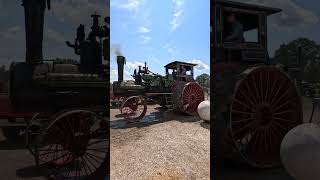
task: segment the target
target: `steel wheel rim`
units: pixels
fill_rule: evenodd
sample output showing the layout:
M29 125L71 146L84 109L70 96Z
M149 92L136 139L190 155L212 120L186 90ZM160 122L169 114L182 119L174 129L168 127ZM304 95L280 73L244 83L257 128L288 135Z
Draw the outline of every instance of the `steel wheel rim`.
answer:
M294 84L286 74L275 67L261 66L249 70L247 75L241 80L236 85L230 110L230 122L231 136L236 147L246 161L257 167L272 167L280 165L280 145L283 138L288 131L294 127L302 123L302 105L299 93ZM247 83L251 81L252 89L250 89L250 84ZM283 116L285 116L291 117L289 118Z
M41 164L52 164L58 168L58 175L64 178L75 179L79 179L89 177L99 169L106 160L109 149L109 143L107 137L107 122L101 117L92 112L83 110L76 110L70 112L64 113L56 118L41 134L38 142L37 153ZM54 138L59 142L50 141L44 146L40 146L41 141L51 140L50 136L54 134ZM80 115L81 120L77 122L76 115ZM83 115L87 116L86 120Z
M147 106L143 98L139 96L133 96L128 98L124 101L123 102L121 108L121 113L125 119L126 120L130 122L133 122L138 121L144 117L146 113L147 109Z
M197 114L197 108L199 104L203 101L204 101L204 93L202 88L198 83L194 82L188 82L184 87L182 93L181 101L182 101L183 108L185 112L192 115Z

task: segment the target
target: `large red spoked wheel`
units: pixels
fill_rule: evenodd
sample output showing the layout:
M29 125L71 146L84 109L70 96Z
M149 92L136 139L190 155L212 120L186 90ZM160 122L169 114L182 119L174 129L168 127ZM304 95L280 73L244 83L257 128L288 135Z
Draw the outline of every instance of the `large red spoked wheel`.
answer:
M268 66L262 66L249 69L243 73L243 78L237 82L234 93L233 99L230 110L230 116L231 135L236 146L246 161L252 165L258 167L272 167L280 165L280 144L286 133L291 129L303 122L302 115L302 104L299 94L295 85L284 72L277 68Z
M128 122L135 122L141 120L145 115L147 111L147 107L146 103L143 98L144 97L136 96L132 96L123 101L123 102L120 109L123 116Z
M105 119L90 111L82 110L73 110L61 114L54 118L47 127L42 131L37 140L36 159L38 164L44 164L53 165L58 169L56 177L60 177L63 179L75 179L90 178L92 174L96 173L96 171L102 168L106 169L105 165L107 160L109 148L107 123Z
M197 114L197 108L199 104L203 101L204 101L204 92L202 88L198 83L194 82L189 82L185 84L181 83L180 83L176 85L175 90L173 93L174 100L175 104L175 108L180 111L188 114L193 115Z

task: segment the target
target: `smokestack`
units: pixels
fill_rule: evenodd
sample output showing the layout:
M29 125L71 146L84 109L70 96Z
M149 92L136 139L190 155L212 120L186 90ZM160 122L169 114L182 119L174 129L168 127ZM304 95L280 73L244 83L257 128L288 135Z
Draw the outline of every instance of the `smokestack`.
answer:
M126 62L125 57L123 56L117 56L118 72L118 83L120 84L123 80L124 65Z

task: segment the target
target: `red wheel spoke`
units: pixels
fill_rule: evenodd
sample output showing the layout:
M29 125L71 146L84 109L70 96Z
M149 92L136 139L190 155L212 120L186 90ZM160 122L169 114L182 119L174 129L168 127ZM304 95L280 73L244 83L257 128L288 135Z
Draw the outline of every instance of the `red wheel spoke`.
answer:
M260 75L260 88L261 98L261 102L264 103L265 101L264 100L264 96L265 96L263 92L264 92L262 78L263 80L262 75L263 77L263 72L261 72Z
M294 111L290 110L286 110L288 111L284 111L278 112L273 114L274 116L283 114L292 113Z
M256 102L256 99L253 98L257 96L255 95L254 94L251 90L252 88L249 87L248 82L245 82L243 83L245 86L248 93L249 91L250 97L246 96L246 99L253 102L252 104L253 106L257 104L259 104L257 100ZM242 91L239 93L244 94Z
M235 120L234 119L234 123L238 123L250 121L250 120L253 121L253 118L245 118L247 119Z
M283 122L290 123L295 125L298 123L287 119L276 117L274 117L272 118Z
M283 107L287 105L292 101L290 100L288 100L278 106L272 106L273 113L274 112L275 112Z
M253 82L255 91L257 93L255 93L258 98L260 101L261 104L263 102L261 101L262 99L259 94L259 93L255 79L255 77L252 77Z
M252 107L253 106L257 105L257 103L253 102L251 98L249 97L244 93L240 90L239 91L238 90L239 94L243 95L246 99L247 101L251 103Z
M84 157L88 160L89 164L95 168L96 169L98 169L98 167L96 167L96 165L90 160L93 159L86 154L84 154L84 156L82 157Z
M299 97L298 92L294 84L286 74L275 67L269 66L258 66L246 71L236 85L232 95L233 99L230 108L231 115L230 118L230 131L232 139L236 148L249 163L259 167L271 167L281 162L279 158L278 148L280 148L280 144L282 139L287 132L296 125L302 123L302 104Z
M253 115L253 113L251 112L242 111L238 110L232 110L232 112L236 113L249 115Z
M250 109L254 109L253 108L246 104L240 101L235 98L233 98L234 102L236 102L242 105L243 106L247 107L245 108L252 110Z
M269 94L269 89L270 75L269 71L267 71L267 75L266 86L266 92L265 99L264 103L267 103L270 95L272 94Z
M280 91L282 86L280 85L283 83L279 83L277 90L272 99L267 103L272 104L274 104L272 102L278 98L278 95Z

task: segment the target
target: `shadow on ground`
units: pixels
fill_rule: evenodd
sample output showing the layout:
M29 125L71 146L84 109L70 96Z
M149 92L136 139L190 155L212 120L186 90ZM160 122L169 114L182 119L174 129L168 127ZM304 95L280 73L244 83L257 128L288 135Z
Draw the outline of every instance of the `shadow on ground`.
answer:
M44 178L49 180L54 178L52 178L47 177L47 176L53 172L51 171L50 171L48 167L44 166L38 166L34 165L36 166L30 166L19 169L16 172L17 177L24 178L32 178L45 177L47 178Z
M231 180L236 180L234 179L241 180L295 180L288 174L287 174L286 170L281 167L277 168L269 169L260 169L254 168L242 163L231 162L227 162L223 164L222 164L218 167L214 168L214 178L216 179Z
M110 121L110 128L115 129L122 129L134 127L141 128L148 126L154 125L155 124L162 123L170 121L178 121L183 123L200 121L201 120L197 117L184 114L172 111L167 111L163 108L156 108L157 112L153 112L147 115L142 119L140 121L131 123L122 118L122 119ZM202 125L202 127L209 129L210 129L210 126L206 125ZM118 118L121 117L121 113L114 116Z
M23 135L18 136L17 138L13 139L6 139L2 141L0 141L0 150L11 150L26 149L25 142L25 136Z

